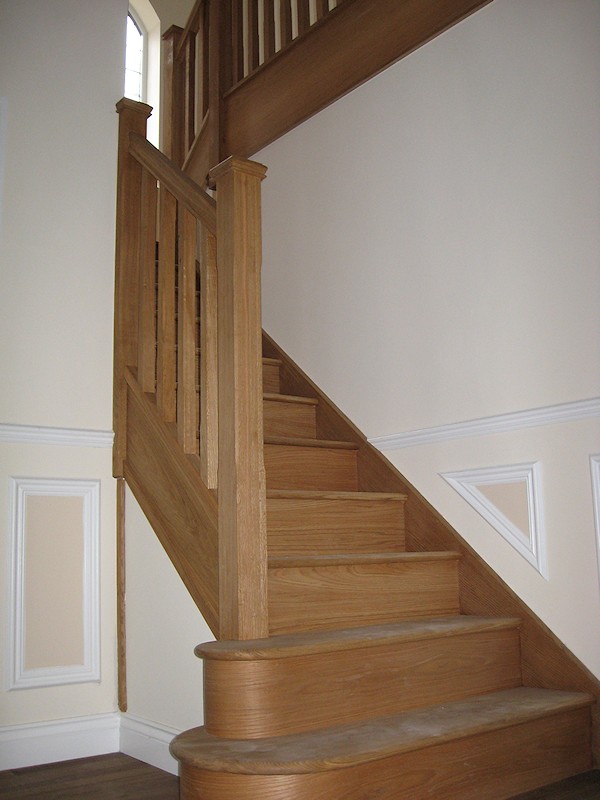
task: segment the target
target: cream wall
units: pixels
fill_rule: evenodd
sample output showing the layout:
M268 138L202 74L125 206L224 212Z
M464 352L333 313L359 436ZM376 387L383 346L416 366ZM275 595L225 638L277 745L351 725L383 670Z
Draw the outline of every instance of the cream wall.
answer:
M193 654L196 645L214 638L129 489L126 496L126 616L128 720L141 720L173 733L197 726L203 723L202 662ZM126 742L126 752L176 773L176 762L162 756L154 758L145 743L137 738Z
M497 0L256 155L270 169L263 185L264 211L263 326L370 438L600 397L600 268L600 150L600 5L594 0ZM386 454L481 553L596 674L600 676L599 606L589 456L600 451L600 425L597 417L494 436L466 438L392 451ZM437 473L538 461L541 466L549 580L540 577Z
M115 487L111 476L112 378L112 303L113 295L117 118L115 104L123 93L124 46L127 0L0 0L0 175L4 175L0 187L0 358L3 380L0 395L0 579L2 646L0 698L0 768L117 749L115 615ZM100 679L80 683L8 690L10 579L9 553L16 534L9 510L10 478L92 481L100 486L100 503L94 514L98 524L99 559L94 579L99 582L100 624L97 636L100 656ZM37 532L49 541L72 524L53 515ZM30 580L27 591L42 609L38 583ZM76 591L77 565L72 566L73 602L82 602ZM68 621L54 619L57 631Z
M127 12L127 0L18 0L4 0L0 6L0 96L5 98L7 136L2 201L2 240L0 246L3 286L0 296L0 343L6 379L0 397L0 420L4 422L105 429L111 428L112 313L117 116L113 108L123 91L124 16Z

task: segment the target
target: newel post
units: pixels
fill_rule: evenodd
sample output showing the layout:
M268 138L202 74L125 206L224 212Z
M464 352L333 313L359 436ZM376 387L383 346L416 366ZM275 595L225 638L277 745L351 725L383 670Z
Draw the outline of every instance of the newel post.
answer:
M261 258L261 220L260 185L267 168L255 162L230 157L211 171L210 177L216 183L217 199L218 338L219 364L219 465L218 469L220 638L248 639L268 636L266 509L266 490L263 451L261 291L260 284Z
M113 469L115 477L122 477L126 443L126 389L124 374L126 366L136 366L138 351L138 318L139 266L141 239L141 228L140 223L142 188L142 166L129 154L129 137L132 132L139 133L145 137L147 120L153 110L150 106L124 98L116 105L119 117L115 269L114 354L113 403L113 426L115 434L115 442L113 450Z

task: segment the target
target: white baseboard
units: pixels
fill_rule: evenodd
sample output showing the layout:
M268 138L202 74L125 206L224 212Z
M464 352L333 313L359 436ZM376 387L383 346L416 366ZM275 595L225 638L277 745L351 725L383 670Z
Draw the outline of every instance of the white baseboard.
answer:
M12 769L115 752L119 751L120 714L116 713L108 713L68 719L0 727L0 770Z
M120 752L176 775L178 774L178 762L171 755L169 751L169 745L171 741L180 731L167 726L158 724L131 714L126 713L121 715Z

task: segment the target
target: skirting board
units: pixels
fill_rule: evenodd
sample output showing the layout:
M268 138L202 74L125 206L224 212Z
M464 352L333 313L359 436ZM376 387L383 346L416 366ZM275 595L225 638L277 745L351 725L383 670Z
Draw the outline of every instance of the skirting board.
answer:
M178 775L178 762L171 755L169 751L170 740L181 731L163 725L159 725L131 714L126 713L121 715L120 752L175 775Z
M120 752L173 774L178 775L178 763L169 753L169 742L181 731L128 714L122 714L117 712L68 719L0 727L0 771L99 755Z
M120 713L108 713L68 719L0 727L0 770L12 769L115 752L119 752L120 724Z

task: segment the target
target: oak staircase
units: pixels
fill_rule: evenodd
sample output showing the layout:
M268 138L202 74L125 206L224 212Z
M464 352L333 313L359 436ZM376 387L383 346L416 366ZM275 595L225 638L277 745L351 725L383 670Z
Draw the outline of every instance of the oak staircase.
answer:
M127 481L217 640L195 650L204 661L205 725L177 736L170 747L180 766L182 800L423 800L501 800L590 769L600 756L597 702L600 684L357 429L260 327L260 184L266 168L240 157L228 157L206 175L205 168L224 155L215 128L222 92L207 82L198 102L204 110L201 130L193 136L194 107L186 112L185 136L171 137L173 161L144 140L149 106L120 100L114 396L115 420L114 472L121 486ZM242 3L218 4L198 2L186 31L167 37L167 45L184 57L191 75L195 42L219 39L210 21L222 24L223 9L242 9ZM482 3L432 2L447 18L457 19ZM331 25L348 26L347 10L368 0L343 0ZM315 36L325 36L329 4L320 2ZM252 75L241 76L240 93L267 67L251 61ZM198 184L213 186L216 200ZM119 670L124 688L124 657Z

